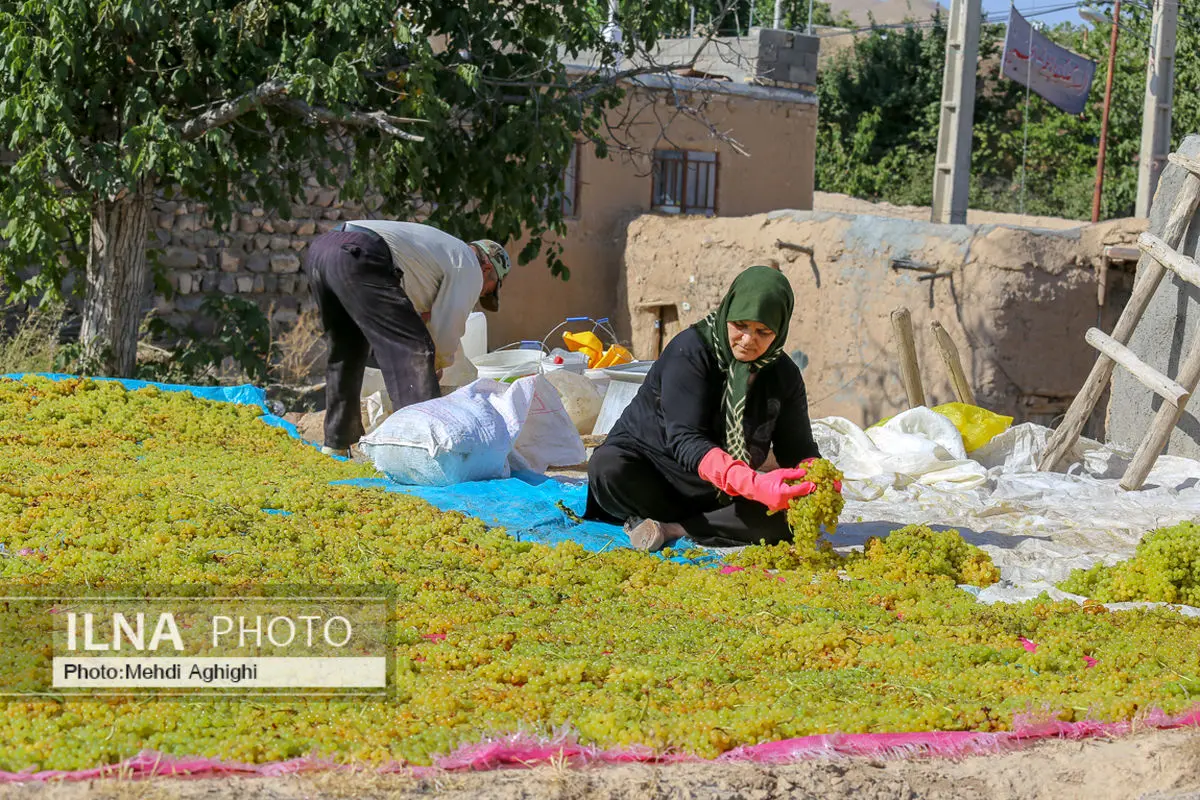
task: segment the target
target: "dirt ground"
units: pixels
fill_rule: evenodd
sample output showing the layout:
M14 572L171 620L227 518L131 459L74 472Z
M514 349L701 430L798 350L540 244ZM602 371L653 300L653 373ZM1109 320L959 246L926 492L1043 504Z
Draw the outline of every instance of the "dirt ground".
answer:
M1165 800L1200 799L1200 731L1193 730L1149 731L1114 740L1052 741L996 756L977 756L961 759L823 759L776 766L711 762L662 766L634 765L572 769L552 766L473 773L446 773L431 777L323 772L300 776L257 778L160 779L134 782L117 780L0 786L0 800L80 800L84 798L139 800L143 798L289 800L304 798L423 798L519 800L575 800L611 798L685 798L689 800L766 800L770 798L965 799L1039 798L1100 800L1134 798Z

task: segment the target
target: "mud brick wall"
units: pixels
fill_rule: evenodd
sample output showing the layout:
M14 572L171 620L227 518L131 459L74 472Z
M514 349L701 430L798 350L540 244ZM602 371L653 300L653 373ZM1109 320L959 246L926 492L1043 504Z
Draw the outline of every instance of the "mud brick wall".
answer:
M776 264L789 279L797 298L786 349L803 367L811 412L815 417L840 416L865 426L907 408L890 318L892 310L906 306L911 312L927 404L932 406L956 398L929 324L940 321L955 343L978 404L1017 419L1050 425L1065 412L1096 359L1083 337L1090 326L1110 329L1129 295L1124 273L1111 270L1103 307L1099 303L1095 274L1107 245L1129 246L1145 226L1145 220L1120 220L1059 230L992 224L947 225L858 214L786 210L738 218L640 216L629 227L621 288L632 323L632 345L639 358L654 358L672 337L717 305L735 275L751 264ZM923 273L897 268L898 260L934 271ZM1088 434L1102 434L1102 411Z

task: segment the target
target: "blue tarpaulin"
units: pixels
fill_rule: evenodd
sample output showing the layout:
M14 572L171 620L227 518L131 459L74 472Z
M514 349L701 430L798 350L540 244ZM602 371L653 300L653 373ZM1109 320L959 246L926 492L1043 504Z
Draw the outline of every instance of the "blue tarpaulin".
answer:
M401 485L385 478L338 481L334 483L408 494L425 500L443 511L457 511L482 520L489 525L505 528L509 535L523 541L535 541L552 545L570 539L588 550L597 552L629 545L629 539L620 526L594 521L573 521L571 516L582 516L586 503L586 483L580 480L566 481L527 471L510 478L437 487ZM115 381L132 390L148 386L171 392L183 391L205 400L258 406L265 411L262 421L288 432L294 438L301 438L294 425L270 413L263 390L252 385L232 386L193 386L99 377L96 381ZM74 379L80 376L58 373L22 373L3 376L18 380L34 375L54 380ZM677 562L706 563L717 560L716 554L706 554L692 559L677 554L670 559ZM674 551L680 552L698 546L686 538L673 544ZM569 515L560 508L560 503L573 513Z
M551 545L567 540L574 541L592 552L629 546L629 539L620 526L588 520L574 521L559 505L565 506L575 518L582 515L586 504L587 488L584 481L556 479L528 471L516 473L512 478L434 487L400 485L386 478L347 480L338 483L407 494L418 497L445 511L457 511L482 520L491 526L504 527L510 535L522 541L535 541ZM694 559L675 554L671 561L701 563L715 560L717 555L705 553ZM685 537L672 545L673 551L682 551L699 546Z

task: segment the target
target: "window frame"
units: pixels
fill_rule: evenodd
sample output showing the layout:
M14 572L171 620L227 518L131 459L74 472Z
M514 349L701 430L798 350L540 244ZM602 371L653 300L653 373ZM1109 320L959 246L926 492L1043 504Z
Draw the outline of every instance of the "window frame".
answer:
M720 162L719 153L714 151L682 150L673 149L669 150L654 150L652 154L651 186L650 209L664 213L684 215L689 214L709 216L717 216L719 211L719 186ZM663 182L660 176L660 165L667 162L678 163L681 173L678 204L657 203L660 194L657 190ZM696 175L700 174L699 165L704 164L711 173L709 177L711 188L710 205L689 205L687 201L689 193L693 186L690 176L692 172L692 165L696 165Z
M581 180L582 142L575 141L572 146L571 155L563 171L558 201L562 217L567 220L574 220L580 218ZM568 210L568 201L571 206Z

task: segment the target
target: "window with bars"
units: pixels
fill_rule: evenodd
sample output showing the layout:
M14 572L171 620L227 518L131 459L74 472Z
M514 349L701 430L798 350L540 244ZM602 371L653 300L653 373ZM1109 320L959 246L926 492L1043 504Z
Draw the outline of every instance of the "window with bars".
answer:
M568 165L563 169L562 187L560 195L561 209L564 218L577 218L579 214L579 158L582 145L576 141L571 150Z
M659 150L654 152L652 208L669 213L716 215L717 165L717 153L696 151Z

